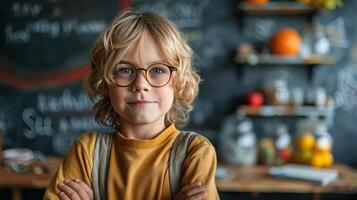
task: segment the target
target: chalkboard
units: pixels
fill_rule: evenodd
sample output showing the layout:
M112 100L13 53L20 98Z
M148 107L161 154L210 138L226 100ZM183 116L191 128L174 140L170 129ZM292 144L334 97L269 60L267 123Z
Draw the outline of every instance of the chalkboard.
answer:
M284 66L240 67L233 61L234 54L239 44L246 41L265 47L267 39L277 28L288 25L302 31L304 24L311 16L298 15L292 16L243 16L236 11L239 1L231 0L154 0L108 1L104 3L98 0L76 1L67 1L63 0L22 2L5 0L0 3L0 41L0 127L5 135L5 147L25 147L35 150L39 150L47 154L64 154L74 137L88 130L103 130L94 122L91 110L92 102L88 99L81 86L82 79L89 72L88 54L95 39L109 21L124 6L131 6L139 10L148 10L156 12L170 19L184 34L196 54L194 63L204 80L200 86L200 93L187 128L205 134L216 146L224 117L236 111L237 106L244 103L246 93L252 90L260 89L265 76L272 74L284 74L292 84L298 84L304 87L319 86L325 87L329 95L333 96L336 102L335 114L329 130L334 139L333 152L337 161L349 164L357 167L357 154L347 152L354 152L354 142L357 137L355 125L357 102L357 87L356 50L357 23L354 19L354 9L357 5L356 1L344 1L344 7L328 12L318 12L314 14L313 21L325 25L343 22L346 32L346 40L343 48L338 52L336 64L329 66L316 66L313 70L313 79L309 80L306 68Z
M1 1L0 58L0 129L4 131L5 142L4 147L25 147L47 153L64 154L74 137L85 131L100 129L93 119L93 115L91 111L92 103L82 89L81 82L90 69L88 58L91 47L98 34L102 31L108 22L118 11L121 5L119 1L108 1L104 4L99 1L69 1L65 0L43 1Z

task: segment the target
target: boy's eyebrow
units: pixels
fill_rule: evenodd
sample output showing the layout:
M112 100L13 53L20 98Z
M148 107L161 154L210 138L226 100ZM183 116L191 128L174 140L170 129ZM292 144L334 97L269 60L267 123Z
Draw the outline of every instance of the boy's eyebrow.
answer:
M139 66L129 61L125 60L121 60L118 64L129 64L129 65L138 67ZM145 67L149 66L156 63L161 63L169 65L168 63L161 60L157 60L159 61L155 61L151 62L147 65Z
M129 61L123 60L122 60L117 63L119 64L128 64L134 66L136 66L134 64Z

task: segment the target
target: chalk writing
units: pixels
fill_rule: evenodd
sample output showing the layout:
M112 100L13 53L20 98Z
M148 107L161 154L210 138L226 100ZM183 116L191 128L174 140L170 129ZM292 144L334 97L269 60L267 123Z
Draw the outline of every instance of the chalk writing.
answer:
M34 36L39 35L43 38L53 39L70 34L77 34L81 35L86 34L98 34L104 29L107 22L106 20L97 19L83 20L84 19L79 20L76 18L66 18L63 14L62 8L59 6L58 1L42 2L22 2L16 1L8 5L10 12L6 17L7 19L4 28L6 45L17 44L23 44L30 43Z
M57 118L52 115L41 115L36 109L29 107L23 110L22 115L22 119L26 126L23 133L26 138L32 139L39 136L44 136L46 135L51 136L59 132L82 132L90 130L98 130L102 128L97 124L92 115L76 116L73 112L71 116Z
M20 44L29 43L33 37L33 35L40 34L44 34L50 39L58 38L62 35L67 35L72 33L79 34L96 34L101 32L105 27L107 22L104 20L92 20L88 21L80 22L76 19L67 20L63 21L51 21L47 19L39 19L32 21L28 22L21 28L15 24L11 23L6 24L5 29L6 44Z
M23 131L24 136L27 138L34 138L38 136L51 135L61 132L78 132L90 130L97 130L102 128L95 122L93 113L91 111L93 103L86 94L82 91L75 94L69 89L64 89L60 94L47 94L42 92L38 94L36 101L36 108L29 106L22 110L22 119L26 127Z
M81 92L77 95L73 95L71 91L69 89L65 89L60 95L53 95L41 93L38 95L37 102L37 108L40 112L44 113L49 112L72 111L82 111L91 110L93 104L92 102L87 95L83 92Z
M54 132L52 125L52 120L50 116L40 116L35 109L31 108L25 108L22 114L22 118L24 122L28 127L28 128L23 131L24 136L31 139L34 138L39 135L41 136L46 135L52 135Z
M20 2L14 2L11 7L11 11L13 12L13 16L16 17L37 17L40 13L42 11L43 7L42 5L38 3Z
M211 1L207 0L173 1L175 0L160 1L150 0L152 1L142 0L137 0L133 2L136 8L140 10L146 10L153 11L161 15L166 17L172 21L180 28L190 28L197 27L202 25L203 17L203 11L205 6Z

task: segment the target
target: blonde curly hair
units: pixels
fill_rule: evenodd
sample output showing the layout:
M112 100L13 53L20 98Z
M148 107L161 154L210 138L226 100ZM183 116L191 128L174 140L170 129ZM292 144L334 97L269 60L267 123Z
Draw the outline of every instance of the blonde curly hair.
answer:
M108 89L107 84L114 84L111 78L116 63L121 60L131 45L133 45L142 39L147 32L153 37L159 48L160 53L166 57L168 64L177 68L176 74L173 78L174 96L173 104L165 118L166 125L172 123L179 127L186 125L189 118L189 113L193 108L193 103L198 93L200 77L192 65L194 53L176 27L168 20L156 14L149 12L142 12L130 10L125 10L117 15L98 38L94 44L90 57L92 70L86 78L84 82L84 86L89 96L95 103L93 109L95 115L95 119L101 126L108 125L117 130L120 124L119 116L112 106L108 94Z

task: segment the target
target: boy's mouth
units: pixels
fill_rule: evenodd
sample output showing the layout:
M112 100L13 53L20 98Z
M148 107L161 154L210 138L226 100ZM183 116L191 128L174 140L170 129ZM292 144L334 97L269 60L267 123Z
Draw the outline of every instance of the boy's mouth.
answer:
M150 101L142 100L138 100L136 101L132 101L128 102L128 104L133 105L143 106L148 104L155 103L155 101Z

